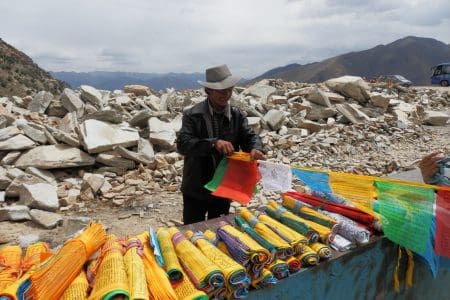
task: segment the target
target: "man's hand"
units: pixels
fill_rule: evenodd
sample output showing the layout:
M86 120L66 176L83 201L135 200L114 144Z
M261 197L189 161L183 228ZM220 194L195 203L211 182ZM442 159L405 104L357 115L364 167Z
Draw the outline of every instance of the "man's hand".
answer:
M218 139L214 144L216 150L220 153L226 156L232 155L234 151L234 147L233 147L232 143L231 143L227 141Z
M433 152L423 157L419 164L419 168L420 168L424 183L429 183L429 182L434 175L439 169L439 167L437 163L437 161L443 158L443 157L442 153L438 152Z
M265 160L265 158L264 154L260 151L256 149L252 149L250 153L251 155L251 159L254 160Z

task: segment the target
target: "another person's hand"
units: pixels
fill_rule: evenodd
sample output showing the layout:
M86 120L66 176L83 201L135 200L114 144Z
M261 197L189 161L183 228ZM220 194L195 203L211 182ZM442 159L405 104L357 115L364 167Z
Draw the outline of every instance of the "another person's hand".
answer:
M431 179L434 175L439 169L437 162L438 161L443 158L443 154L439 152L433 152L423 157L419 164L419 168L420 168L423 180L425 183L429 183Z
M231 143L227 141L218 139L214 144L216 150L220 153L226 156L232 155L234 151L234 147L233 147L232 143Z
M251 159L254 160L265 160L265 156L264 155L261 151L256 149L252 149L250 153L251 155Z

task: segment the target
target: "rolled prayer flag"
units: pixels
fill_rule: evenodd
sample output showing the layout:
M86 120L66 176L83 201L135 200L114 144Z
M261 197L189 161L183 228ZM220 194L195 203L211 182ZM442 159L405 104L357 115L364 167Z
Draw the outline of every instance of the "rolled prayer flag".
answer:
M337 251L344 252L352 249L355 248L355 244L348 240L342 237L341 235L337 234L336 233L333 240L331 244L330 242L330 247Z
M331 218L305 205L301 202L287 195L282 195L282 205L299 216L305 219L312 221L321 225L330 228L334 228L332 227L338 223Z
M214 245L220 250L228 256L232 258L234 258L233 257L228 250L226 245L215 233L208 229L204 232L205 237Z
M51 259L31 275L31 294L34 299L59 299L72 282L79 274L83 265L92 254L103 245L106 239L106 234L103 228L100 224L91 223L78 237L65 243L58 253L54 255Z
M45 261L52 256L52 253L47 243L43 242L37 242L27 247L24 259L23 258L21 269L22 267L22 274L24 274L34 267Z
M169 279L173 286L175 286L183 280L183 275L182 268L179 262L169 233L166 229L161 228L157 230L157 237L161 250L164 262L164 267L169 277Z
M296 257L301 261L301 262L303 266L313 266L318 264L320 259L318 254L308 246L304 245L303 245L301 253Z
M283 261L279 259L277 259L274 261L269 265L266 268L271 271L274 276L279 280L285 278L289 276L289 268L286 262Z
M294 251L291 245L288 243L263 223L258 220L249 210L243 208L239 213L241 217L245 219L245 220L255 231L258 235L262 237L276 247L276 251L277 257L283 259L289 256L293 255Z
M11 285L20 277L21 273L22 249L18 246L5 246L0 249L0 292L2 291Z
M123 257L124 251L123 243L114 235L110 234L102 248L99 259L97 260L98 268L95 275L95 280L92 291L89 297L90 300L108 300L120 295L129 298L129 291L128 280Z
M207 300L209 299L208 295L204 292L200 290L198 290L190 280L188 276L185 274L183 270L181 270L181 281L176 285L174 289L177 296L179 300Z
M228 256L211 243L201 231L194 232L190 231L186 231L186 235L202 252L206 256L220 268L225 277L225 282L227 293L230 297L235 294L235 291L239 289L244 289L244 291L239 291L240 294L246 293L250 280L243 266L239 264L230 257Z
M143 245L141 241L137 238L130 238L127 242L126 251L124 256L124 260L125 268L127 274L128 280L128 284L130 295L129 300L144 300L149 298L148 290L146 281L144 265L142 258L143 254Z
M368 243L370 239L370 233L367 229L362 227L357 223L349 218L336 213L325 211L320 211L324 214L336 220L339 223L336 227L336 232L346 239L359 245L363 245Z
M176 228L172 226L169 230L176 253L185 272L187 273L191 280L197 288L204 291L209 295L213 294L224 287L224 276L219 267L209 259Z
M252 278L252 280L251 284L254 288L258 289L265 288L269 287L277 283L278 281L270 271L265 268L263 268L256 277Z
M269 251L258 243L247 234L239 231L228 223L221 221L217 230L218 236L224 241L227 246L227 248L233 258L243 265L248 266L247 270L251 270L255 273L262 269L265 265L270 263L272 257Z
M79 274L66 290L60 300L83 300L88 299L88 295L89 285L84 269Z
M319 238L319 233L310 226L301 220L299 217L288 211L283 207L277 204L273 201L269 199L268 206L263 210L270 216L276 219L282 223L293 229L299 233L307 237L309 243L316 242Z
M138 238L143 245L143 256L144 268L145 272L148 291L149 291L150 299L159 300L178 300L177 296L170 282L167 274L163 268L159 266L156 260L152 250L150 247L149 234L147 230L138 236Z
M26 253L24 258L21 264L21 275L19 279L15 281L5 289L0 292L0 299L2 299L2 296L7 298L11 300L16 300L20 298L24 298L25 296L19 293L19 288L25 281L29 280L32 273L36 270L38 265L46 261L52 254L49 248L47 243L41 242L37 242L27 247Z
M293 256L291 256L286 259L285 258L285 262L288 264L289 272L292 274L298 272L301 268L301 264L300 260Z
M304 193L298 192L288 192L284 194L301 201L316 207L319 207L324 210L341 214L351 219L356 221L367 225L373 227L376 220L373 216L364 212L357 208L341 204L329 202L321 198Z
M294 251L294 255L300 254L303 250L303 245L307 245L308 239L296 231L265 214L257 211L257 215L258 220L267 226L273 231L290 244Z
M263 237L258 234L241 216L237 215L234 219L235 223L240 230L246 233L251 237L258 243L269 251L271 255L271 261L274 260L275 256L276 256L277 248L274 244L271 243Z
M332 253L330 248L327 245L317 242L309 245L312 250L315 251L322 260L328 259L332 257Z

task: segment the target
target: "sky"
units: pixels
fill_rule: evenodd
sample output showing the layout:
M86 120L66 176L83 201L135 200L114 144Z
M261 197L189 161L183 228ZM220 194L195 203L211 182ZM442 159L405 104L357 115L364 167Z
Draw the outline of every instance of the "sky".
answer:
M203 72L208 67L226 63L234 74L249 78L257 76L273 68L293 63L306 64L353 51L361 51L382 44L386 45L400 38L414 36L434 38L445 43L450 44L450 8L448 0L348 0L344 1L330 0L99 0L0 0L0 38L29 56L42 68L48 71L116 71L154 73L184 73Z

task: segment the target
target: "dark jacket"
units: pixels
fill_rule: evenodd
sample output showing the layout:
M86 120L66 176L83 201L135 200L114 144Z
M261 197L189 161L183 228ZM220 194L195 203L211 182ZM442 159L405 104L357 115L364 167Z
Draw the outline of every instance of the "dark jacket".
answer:
M262 151L262 144L260 139L248 125L247 119L238 108L231 106L231 120L224 118L225 125L222 136L216 138L213 136L212 117L209 111L208 101L206 100L183 112L182 127L177 138L177 151L184 156L184 163L183 178L181 188L182 192L193 197L204 199L210 192L203 186L212 179L216 167L222 157L214 148L213 142L218 139L226 140L232 143L235 151L241 150L247 152L256 149Z

